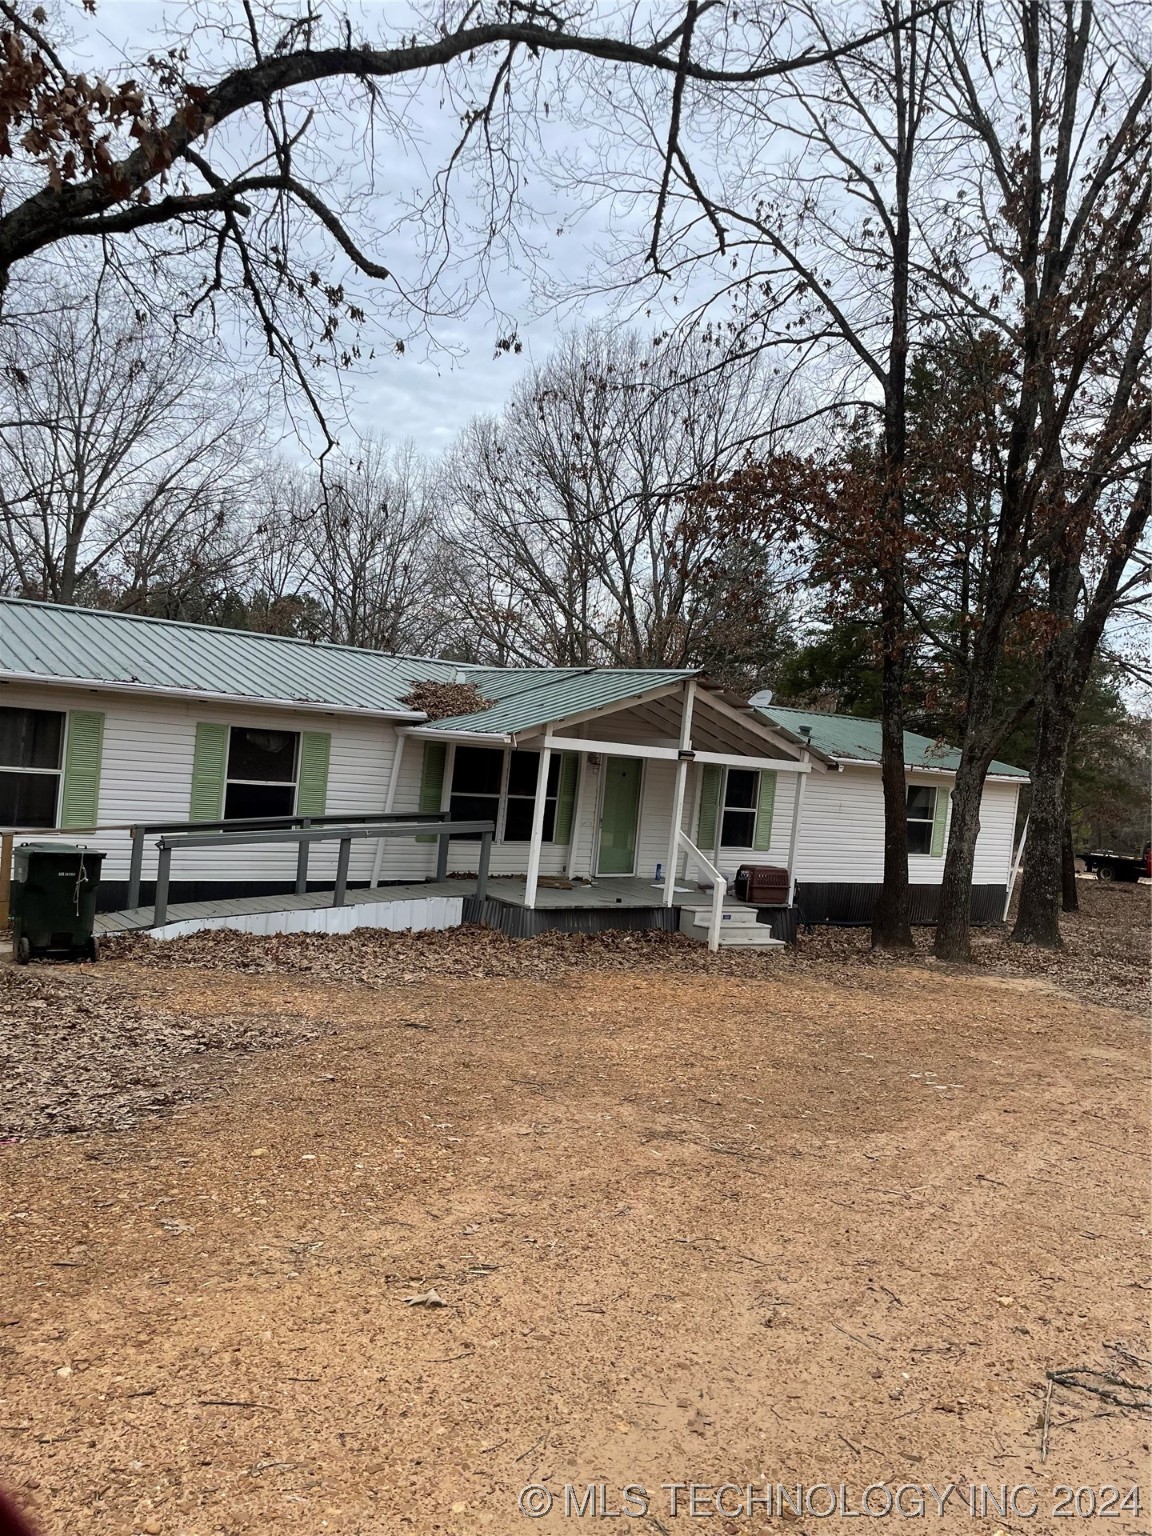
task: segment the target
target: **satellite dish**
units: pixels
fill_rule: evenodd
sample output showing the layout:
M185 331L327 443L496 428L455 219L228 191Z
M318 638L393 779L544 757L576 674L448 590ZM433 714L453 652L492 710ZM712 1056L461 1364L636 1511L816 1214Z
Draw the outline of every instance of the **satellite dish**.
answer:
M754 694L749 700L749 704L754 707L766 707L771 704L773 697L773 690L769 689L763 689Z

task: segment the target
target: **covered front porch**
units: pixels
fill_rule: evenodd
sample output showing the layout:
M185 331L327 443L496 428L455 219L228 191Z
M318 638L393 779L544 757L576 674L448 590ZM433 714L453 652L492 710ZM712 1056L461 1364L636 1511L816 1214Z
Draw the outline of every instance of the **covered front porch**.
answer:
M465 915L525 936L552 928L591 932L603 926L676 929L684 909L710 911L707 939L716 948L722 927L734 922L726 885L741 863L781 865L791 873L786 907L791 907L801 806L808 774L825 766L803 740L777 730L695 674L646 674L644 687L581 710L580 677L468 714L402 730L393 782L404 783L401 763L407 751L409 783L423 751L419 807L456 816L491 816L497 826L488 896L470 903ZM469 872L477 850L465 841L444 842L436 862L436 876Z

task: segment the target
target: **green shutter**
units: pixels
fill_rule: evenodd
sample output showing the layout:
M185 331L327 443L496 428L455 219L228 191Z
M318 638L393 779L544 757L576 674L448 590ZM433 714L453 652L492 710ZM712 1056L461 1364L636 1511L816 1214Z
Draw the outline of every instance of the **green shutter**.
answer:
M767 851L771 844L773 818L777 776L776 771L761 771L760 776L754 847L756 851Z
M933 820L930 849L930 856L939 858L943 856L945 849L945 834L948 809L948 793L938 786L935 793Z
M209 722L198 722L196 728L189 811L189 819L195 821L216 821L222 818L227 758L229 729L227 725Z
M105 717L103 712L73 710L68 712L60 818L60 826L93 827L98 823L103 730Z
M703 767L696 843L702 854L715 850L717 840L717 824L722 774L721 766L708 764Z
M575 753L563 753L562 757L559 778L557 803L552 841L556 844L570 845L574 815L575 801L579 772L579 755Z
M447 755L447 745L439 742L425 742L419 800L419 811L425 813L439 812L442 807L444 781ZM417 836L418 842L436 842L436 836L429 834Z
M326 809L331 741L331 735L327 732L302 732L301 737L296 813L300 816L324 816Z

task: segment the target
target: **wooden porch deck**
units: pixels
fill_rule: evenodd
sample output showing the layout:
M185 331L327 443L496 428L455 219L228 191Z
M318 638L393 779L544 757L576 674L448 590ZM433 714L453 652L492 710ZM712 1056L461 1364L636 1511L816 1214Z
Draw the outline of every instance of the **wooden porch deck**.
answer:
M663 888L646 879L609 878L568 888L538 887L535 910L525 909L526 884L523 878L490 877L486 897L477 903L474 878L449 879L369 888L348 888L345 906L446 898L463 898L464 921L484 921L520 936L557 927L589 932L601 927L676 928L681 909L711 908L711 894L686 881L677 886L674 907L663 908ZM327 909L332 907L332 890L297 895L292 893L169 904L165 925L202 920ZM154 924L154 907L143 906L128 910L96 914L95 932L103 936L151 929ZM727 908L743 907L730 896L724 901Z

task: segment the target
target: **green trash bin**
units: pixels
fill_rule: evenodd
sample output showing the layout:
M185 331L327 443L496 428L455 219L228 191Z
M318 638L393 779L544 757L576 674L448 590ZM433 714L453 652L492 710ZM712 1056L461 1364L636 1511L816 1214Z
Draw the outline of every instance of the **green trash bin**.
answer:
M23 844L14 850L11 900L16 960L24 965L35 955L96 960L99 948L93 932L97 894L105 852L80 846L49 842Z

